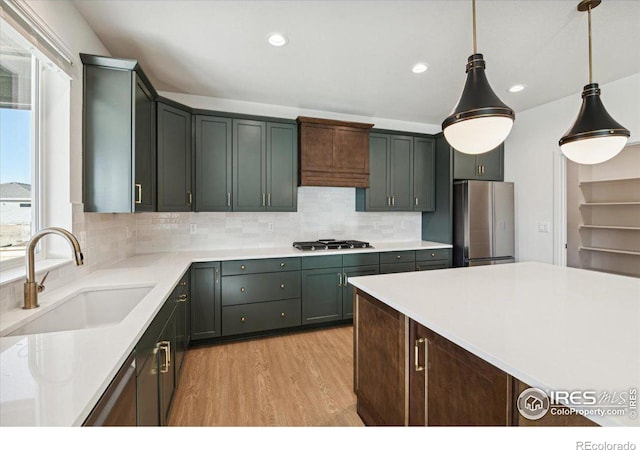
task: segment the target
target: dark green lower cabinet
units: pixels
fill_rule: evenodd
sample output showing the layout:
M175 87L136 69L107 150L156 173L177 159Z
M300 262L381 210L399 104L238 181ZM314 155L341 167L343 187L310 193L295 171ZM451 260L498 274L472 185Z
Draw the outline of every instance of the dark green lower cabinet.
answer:
M337 320L342 319L342 300L343 280L342 267L336 267L334 268L328 268L305 270L302 271L302 325Z
M190 335L192 340L195 340L221 336L221 322L220 267L220 262L213 262L211 263L194 263L191 267L191 331Z
M222 307L222 336L228 336L273 329L277 329L295 326L299 326L301 322L300 317L301 308L299 298L292 299L236 305Z
M343 270L343 277L344 275L343 284L342 309L342 319L348 319L353 317L353 309L354 287L348 284L348 278L360 276L375 275L379 274L379 265L370 265L372 266L350 267L345 267Z

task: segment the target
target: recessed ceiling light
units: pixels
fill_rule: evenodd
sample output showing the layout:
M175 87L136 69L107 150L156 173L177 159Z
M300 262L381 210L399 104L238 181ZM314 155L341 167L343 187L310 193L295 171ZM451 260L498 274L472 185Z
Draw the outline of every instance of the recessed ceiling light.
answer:
M424 63L415 63L412 68L412 72L417 74L425 72L428 68L428 66Z
M515 84L508 89L509 92L514 93L522 91L526 88L526 85L522 84Z
M272 46L279 47L286 45L288 43L288 39L283 35L279 33L271 33L268 37L268 41Z

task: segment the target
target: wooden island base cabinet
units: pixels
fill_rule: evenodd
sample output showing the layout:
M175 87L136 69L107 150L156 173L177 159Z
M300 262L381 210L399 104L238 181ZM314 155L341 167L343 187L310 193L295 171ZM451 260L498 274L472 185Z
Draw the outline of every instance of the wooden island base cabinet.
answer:
M414 426L582 426L595 424L581 415L553 416L549 414L536 421L526 419L519 414L515 405L518 396L527 385L364 292L356 288L354 303L354 390L357 397L357 411L365 425Z

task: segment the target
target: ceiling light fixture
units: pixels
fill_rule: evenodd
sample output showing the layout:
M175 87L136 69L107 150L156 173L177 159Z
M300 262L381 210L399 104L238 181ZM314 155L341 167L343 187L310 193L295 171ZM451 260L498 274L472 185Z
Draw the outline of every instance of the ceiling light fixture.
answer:
M288 43L288 39L283 35L279 33L271 33L268 37L268 42L273 46L277 47L281 47L287 44Z
M485 62L482 54L477 53L475 0L472 0L473 28L473 54L469 57L466 67L467 79L462 93L458 103L449 117L444 120L442 127L446 140L458 151L470 154L478 154L487 152L493 149L503 142L510 133L515 117L514 111L502 102L492 90L485 75Z
M526 85L520 84L515 84L508 89L509 92L514 93L520 92L524 90L526 87Z
M584 86L582 94L582 105L575 123L559 141L562 153L569 159L580 164L598 164L614 157L621 151L630 135L629 131L614 120L607 112L600 98L600 90L597 83L593 83L592 74L591 14L591 10L600 4L602 0L582 0L576 8L581 12L588 11L589 73L589 84Z
M415 63L412 68L412 72L417 74L426 72L428 68L428 66L424 63Z

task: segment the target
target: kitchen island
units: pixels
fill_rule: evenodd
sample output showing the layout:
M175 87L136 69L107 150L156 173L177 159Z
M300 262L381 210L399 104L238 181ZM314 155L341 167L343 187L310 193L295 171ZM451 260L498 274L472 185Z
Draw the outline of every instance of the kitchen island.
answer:
M358 401L358 411L366 424L383 425L435 424L464 425L568 425L639 426L637 392L640 385L640 279L538 263L528 262L511 264L361 277L349 280L356 289L354 320L354 385ZM588 409L589 414L568 414L568 408L550 406L547 414L540 419L528 420L518 413L517 399L522 390L531 386L555 397L556 403L580 410ZM565 397L572 393L571 402Z

